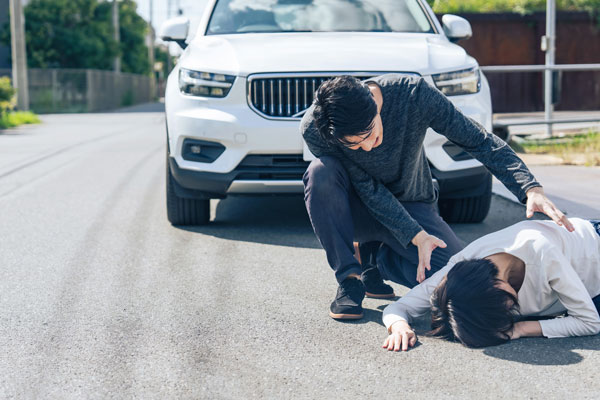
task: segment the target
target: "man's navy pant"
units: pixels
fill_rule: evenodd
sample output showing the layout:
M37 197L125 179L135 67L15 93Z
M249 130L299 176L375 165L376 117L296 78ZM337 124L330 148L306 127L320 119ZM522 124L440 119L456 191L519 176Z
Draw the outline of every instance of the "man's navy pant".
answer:
M315 233L326 252L328 262L335 273L336 279L341 282L352 273L361 274L361 267L354 255L353 241L364 243L376 241L383 243L378 255L378 266L383 278L410 287L417 285L416 272L418 264L418 251L416 246L410 244L405 248L391 233L372 216L353 188L346 170L335 157L322 157L312 161L304 175L305 203ZM462 249L461 243L446 222L440 217L434 204L419 202L400 202L411 216L428 233L441 239L447 244L447 248L438 248L433 251L431 259L431 271L426 271L427 277L446 265L450 257Z

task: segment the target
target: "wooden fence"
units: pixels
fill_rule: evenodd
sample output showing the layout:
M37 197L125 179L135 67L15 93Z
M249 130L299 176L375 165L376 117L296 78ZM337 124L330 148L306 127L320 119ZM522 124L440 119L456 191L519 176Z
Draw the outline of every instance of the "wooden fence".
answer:
M521 65L544 64L544 52L540 49L541 38L545 33L545 13L536 13L525 16L505 13L506 14L459 14L471 23L473 31L473 37L458 43L483 66L488 65ZM575 64L600 63L600 21L584 12L557 12L556 64ZM515 112L540 111L544 109L543 72L526 72L522 73L496 73L486 75L491 86L493 107L494 112ZM558 93L555 110L600 110L600 71L574 71L556 73Z

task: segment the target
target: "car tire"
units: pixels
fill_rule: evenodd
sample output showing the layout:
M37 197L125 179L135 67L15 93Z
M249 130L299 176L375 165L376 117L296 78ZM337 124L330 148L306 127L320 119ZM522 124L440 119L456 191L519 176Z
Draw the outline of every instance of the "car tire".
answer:
M178 197L174 187L175 183L170 168L167 157L166 176L166 195L167 215L169 222L173 225L187 226L202 225L208 224L210 220L210 199L193 199Z
M449 223L477 223L483 221L488 214L491 203L492 191L491 176L484 194L477 196L453 199L440 199L438 203L440 214L445 221Z

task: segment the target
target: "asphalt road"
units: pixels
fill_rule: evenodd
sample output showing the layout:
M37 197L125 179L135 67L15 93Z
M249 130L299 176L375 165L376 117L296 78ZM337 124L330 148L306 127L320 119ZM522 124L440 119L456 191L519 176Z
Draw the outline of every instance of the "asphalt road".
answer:
M301 198L232 198L212 204L214 221L209 226L181 229L166 222L164 168L165 146L164 119L159 107L151 107L159 112L44 116L42 125L0 132L0 398L78 399L83 398L200 398L204 399L295 398L495 398L598 398L600 394L600 337L564 339L526 339L484 350L469 350L456 343L421 336L419 345L407 353L390 353L380 348L386 334L380 318L387 301L366 299L364 320L341 323L329 318L327 312L337 286L307 219ZM465 242L513 223L525 216L522 207L496 196L490 216L482 224L454 226ZM427 327L426 319L417 325L421 334Z

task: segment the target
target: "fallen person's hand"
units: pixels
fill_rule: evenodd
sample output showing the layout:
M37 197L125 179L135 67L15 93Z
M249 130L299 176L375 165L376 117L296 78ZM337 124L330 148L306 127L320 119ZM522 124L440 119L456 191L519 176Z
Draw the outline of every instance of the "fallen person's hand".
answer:
M418 248L418 252L419 262L417 270L416 280L420 283L425 279L425 269L431 270L430 261L432 252L438 247L444 248L447 246L444 241L422 230L412 239L412 243Z
M541 326L539 321L520 321L515 323L512 330L509 334L511 340L515 340L524 337L538 337L543 335Z
M511 340L516 340L520 338L521 336L518 323L515 323L512 330L508 333Z
M382 347L390 351L407 351L409 346L413 348L417 341L417 336L406 321L398 321L391 325L390 330L390 334L384 342Z
M534 212L538 212L543 213L552 219L557 224L560 226L564 226L569 232L573 232L574 228L568 218L554 205L552 201L547 198L542 187L535 187L530 189L526 192L527 198L527 206L526 217L529 218L533 217Z

